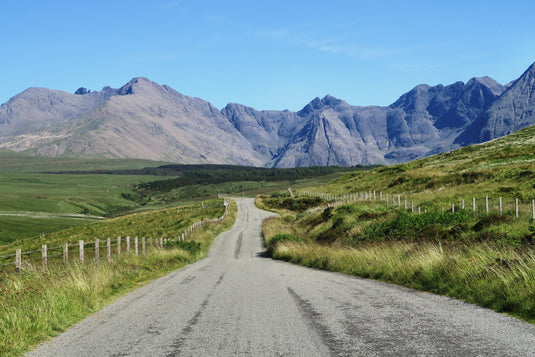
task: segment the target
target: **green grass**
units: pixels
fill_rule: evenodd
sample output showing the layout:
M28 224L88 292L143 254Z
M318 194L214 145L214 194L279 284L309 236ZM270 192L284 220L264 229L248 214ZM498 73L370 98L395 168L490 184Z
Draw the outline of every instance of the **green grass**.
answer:
M40 233L46 233L75 226L97 220L94 216L105 216L117 212L121 212L139 207L139 203L127 199L132 192L131 186L145 180L154 179L148 176L90 175L58 175L11 172L0 172L0 243L35 236ZM84 215L85 221L69 215ZM43 216L48 216L49 220L45 220Z
M442 206L449 209L454 202L458 208L463 198L469 207L473 196L477 198L478 208L482 209L485 195L491 197L491 210L497 212L498 197L503 197L507 204L507 210L512 211L514 197L524 204L522 208L524 214L530 214L529 203L535 196L535 127L529 127L505 137L487 143L475 145L450 152L406 163L372 169L367 171L348 173L328 184L314 187L311 184L311 190L341 195L372 190L381 191L385 194L400 194L424 209L440 210Z
M464 213L408 215L394 209L364 207L359 204L341 206L335 209L328 208L309 214L271 207L282 215L266 220L263 226L263 234L268 252L274 258L311 267L376 279L409 287L457 298L515 316L535 323L535 302L532 297L535 290L535 245L526 243L519 244L506 239L497 239L503 231L503 221L493 216L482 216L478 222L484 221L488 233L485 239L478 239L478 232L471 232L469 217ZM264 205L271 200L264 198L258 198L259 206Z
M346 174L328 184L308 188L297 192L319 192L339 197L336 207L326 207L335 203L336 199L321 199L319 209L305 211L300 206L304 198L291 199L284 193L258 198L259 205L280 213L281 217L267 220L263 228L266 245L274 258L312 267L372 278L457 298L515 316L535 323L535 223L532 219L530 203L535 196L535 126L494 141L407 163ZM342 202L343 195L376 191L376 200L353 202ZM401 196L402 207L392 207L392 194ZM516 197L520 203L520 218L515 218L513 202ZM379 192L390 195L390 206L379 200ZM490 213L484 212L484 196L490 197ZM410 213L411 202L421 209L422 214ZM503 215L498 214L498 198L503 197ZM471 205L472 197L476 197L477 211L473 214ZM466 210L460 211L461 200L465 200ZM408 212L404 208L405 197L408 202ZM452 202L457 209L451 213Z
M236 217L236 204L231 202L228 216L223 222L204 226L194 232L187 242L196 248L191 250L183 246L160 250L153 249L146 255L123 254L119 258L115 256L111 263L96 264L89 262L85 264L71 263L66 266L60 263L51 262L45 272L38 266L28 267L19 274L0 272L0 356L18 356L45 340L62 332L80 320L122 295L171 271L205 257L212 242L217 234L230 228ZM208 215L200 210L181 207L181 216L177 217L177 208L172 215L168 210L121 218L102 223L107 225L108 232L115 232L135 223L138 228L144 227L149 231L157 231L162 223L171 224L171 221L181 217L184 223L187 219L195 219ZM57 238L73 234L86 234L83 227L78 227L69 232L57 233ZM209 217L218 217L223 211L214 207ZM163 231L169 235L173 230Z
M59 246L66 242L74 244L80 240L93 241L97 238L102 240L113 238L131 236L159 238L175 238L182 234L193 222L204 219L220 217L224 211L222 200L204 201L204 210L199 202L191 205L150 211L132 214L92 223L25 239L20 239L0 246L0 255L13 254L17 248L24 251L39 250L42 244L46 244L50 247ZM0 264L5 262L0 259Z
M33 173L49 171L76 170L76 171L89 170L112 170L121 169L128 170L139 169L147 167L154 167L164 165L170 163L138 159L90 159L68 158L56 158L40 156L32 156L5 150L0 150L0 161L2 164L0 168L0 172L29 172Z

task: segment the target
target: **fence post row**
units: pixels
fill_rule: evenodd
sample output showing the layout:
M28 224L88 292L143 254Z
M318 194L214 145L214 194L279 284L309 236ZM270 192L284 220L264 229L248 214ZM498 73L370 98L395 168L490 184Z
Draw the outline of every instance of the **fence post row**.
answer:
M195 222L177 237L178 240L184 241L188 234L208 223L213 223L222 221L226 217L227 209L225 206L225 213L223 216L212 219L203 220ZM69 243L65 242L62 246L52 249L62 249L62 253L54 255L62 255L62 259L64 263L68 263L69 259ZM153 240L153 238L149 236L149 248L153 245L163 247L169 241L168 238L161 237L158 239ZM18 248L15 252L15 267L16 271L22 270L22 249ZM41 248L41 262L43 267L46 267L48 263L48 248L46 244L43 244ZM112 239L107 237L106 244L106 260L110 263L112 252ZM82 264L85 260L84 240L78 240L79 254L79 259ZM99 264L100 254L100 239L96 238L94 242L95 253L95 263ZM141 237L142 253L144 256L147 252L147 242L146 237ZM122 240L121 236L117 236L117 255L121 255L121 246ZM134 243L135 247L135 254L139 256L139 238L135 237ZM126 236L126 252L130 253L130 236ZM371 197L371 190L370 192L370 199ZM348 195L345 196L347 199Z
M383 192L374 190L364 191L340 195L328 194L306 190L301 192L301 194L323 198L334 202L328 203L327 207L338 207L343 204L348 202L365 201L376 201L378 192L379 201L383 202ZM397 200L396 199L396 194L391 194L385 193L385 198L386 206L389 206L391 201L391 206L395 207L397 202L397 206L401 208L401 194L397 194ZM514 212L515 218L519 218L521 216L519 198L514 198ZM498 197L498 213L502 216L504 213L504 204L503 197ZM532 199L530 203L531 211L531 219L535 222L535 199ZM489 197L488 194L485 198L485 213L489 214L491 210ZM460 203L457 207L457 211L467 209L465 199L461 199ZM475 215L477 211L476 197L474 196L471 203L472 207L472 211ZM404 200L403 207L407 212L409 209L408 200L406 195L404 194ZM414 201L410 201L410 209L413 214L415 211ZM201 221L191 226L192 229L202 225L205 223ZM451 207L451 212L456 212L455 202L452 202ZM441 207L442 214L446 212L444 207ZM421 212L420 207L418 207L418 213ZM427 212L427 208L423 211Z

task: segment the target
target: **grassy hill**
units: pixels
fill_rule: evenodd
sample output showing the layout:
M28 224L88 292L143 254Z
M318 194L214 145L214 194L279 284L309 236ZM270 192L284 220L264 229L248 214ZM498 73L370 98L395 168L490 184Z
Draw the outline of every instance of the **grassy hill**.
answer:
M535 198L535 127L530 127L502 138L482 144L475 145L407 163L378 168L367 171L347 174L327 186L317 189L339 194L372 190L380 190L385 193L410 195L411 199L426 207L433 208L448 206L453 202L459 203L460 199L471 199L474 195L479 201L486 196L510 198L519 198L521 202L528 203Z
M373 278L454 297L517 316L535 322L535 302L531 293L535 290L535 224L532 219L530 203L535 197L535 126L494 141L407 163L346 174L326 185L297 190L301 195L292 199L285 192L261 197L257 200L259 206L279 212L282 217L266 221L263 229L267 247L273 257L313 267ZM352 201L345 198L359 196L376 190L375 198ZM421 209L419 213L404 206L405 198ZM514 202L517 197L521 214L516 218ZM476 197L476 212L472 212L471 201ZM485 208L485 196L489 196L489 213ZM498 207L500 196L504 207L500 215ZM309 196L305 192L321 192L324 194ZM460 209L463 199L466 209ZM392 205L392 194L397 200ZM399 194L401 205L396 205ZM391 200L386 204L386 194Z

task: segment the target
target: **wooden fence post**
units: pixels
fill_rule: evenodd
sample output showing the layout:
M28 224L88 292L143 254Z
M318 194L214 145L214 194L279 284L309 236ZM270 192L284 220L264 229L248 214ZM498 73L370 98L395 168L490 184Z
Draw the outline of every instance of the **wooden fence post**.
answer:
M135 254L136 256L139 255L138 252L138 237L136 236L134 240Z
M63 246L63 260L65 264L68 263L68 253L69 243L67 242L65 242Z
M465 208L465 201L463 198L461 201L461 209L464 210Z
M98 265L99 257L100 249L99 244L99 240L98 237L95 241L95 263L97 263Z
M43 245L42 246L42 263L43 267L46 267L47 265L47 245L45 244Z
M21 249L16 249L15 260L16 271L18 272L19 271L22 269L22 254Z
M160 237L160 247L164 248L163 247L163 239L164 238Z
M81 263L85 262L84 261L84 242L85 241L81 240L79 242L79 258Z
M144 237L142 237L142 254L145 255L146 253L146 238Z
M519 216L519 203L518 198L515 198L515 217L518 218Z
M532 210L532 220L534 220L535 222L535 200L532 200L531 206Z
M111 238L107 238L107 261L110 262L111 260Z
M455 205L456 204L452 203L452 213L456 212L455 211Z
M411 201L411 213L414 213L414 203L415 202Z
M126 239L126 253L129 253L130 251L130 236L127 236Z
M499 213L501 216L503 212L502 201L502 197L499 197Z
M117 255L119 255L120 257L121 253L121 238L120 235L117 239Z
M474 196L472 199L472 206L473 212L475 215L476 211L476 200Z

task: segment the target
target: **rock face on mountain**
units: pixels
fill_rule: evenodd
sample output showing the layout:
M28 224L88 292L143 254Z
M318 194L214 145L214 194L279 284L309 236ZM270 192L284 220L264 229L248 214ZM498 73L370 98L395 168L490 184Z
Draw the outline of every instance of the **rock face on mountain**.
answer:
M506 91L489 106L489 108L468 127L465 132L456 139L456 143L465 146L470 144L482 142L494 139L535 124L535 62L515 81L508 86Z
M436 86L420 85L402 96L389 107L356 107L331 96L316 98L297 113L267 111L261 112L233 103L221 111L249 142L261 143L254 148L265 155L271 153L272 157L267 166L288 167L319 165L338 165L342 166L391 163L405 161L452 149L459 146L453 140L491 104L501 95L505 88L490 78L472 78L468 83L458 82L448 86ZM268 142L268 147L261 146Z
M298 112L269 110L261 111L239 104L229 104L220 111L204 100L183 95L166 85L160 85L142 77L135 78L119 89L105 87L100 91L90 91L81 86L74 94L42 88L29 88L0 106L0 148L40 155L82 157L130 157L186 163L219 163L281 167L292 167L318 165L338 165L345 166L402 162L502 136L535 123L535 101L532 97L535 87L535 63L519 78L504 87L489 77L473 78L466 83L458 82L445 86L418 85L388 107L368 106L353 106L329 95L315 99Z
M119 89L105 87L102 91L83 94L73 94L45 89L30 89L13 98L0 108L0 147L42 155L57 156L126 157L189 163L221 163L251 165L263 165L265 161L217 109L204 100L185 96L166 86L161 86L145 78L135 78Z

